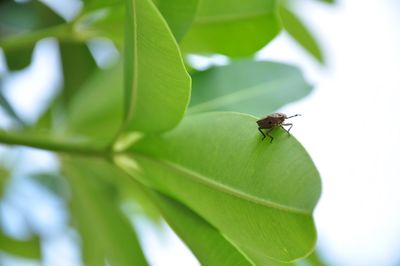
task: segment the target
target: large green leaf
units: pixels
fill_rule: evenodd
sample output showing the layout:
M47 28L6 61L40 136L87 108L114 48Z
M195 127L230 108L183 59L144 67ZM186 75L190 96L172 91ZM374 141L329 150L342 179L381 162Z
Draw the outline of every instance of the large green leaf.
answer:
M282 130L278 129L272 133L276 137L274 142L263 141L257 129L256 118L236 113L208 113L186 117L178 128L160 136L149 136L135 144L126 155L115 157L116 163L141 181L186 204L215 227L231 241L250 256L266 262L272 258L283 261L291 261L307 255L312 251L316 240L316 234L312 217L312 212L319 197L321 186L318 172L307 153L294 137L290 137Z
M215 67L202 72L195 73L192 77L193 81L193 85L191 101L189 108L189 113L194 113L219 110L236 111L262 116L274 111L288 103L300 99L306 95L311 91L311 87L304 79L300 71L295 67L285 64L269 62L257 62L250 60L232 61L228 66Z
M187 31L191 25L193 21L197 8L199 0L152 0L157 6L159 10L167 22L177 41L180 41Z
M214 266L238 266L253 265L246 257L215 228L202 218L182 204L162 194L151 190L135 182L133 185L138 186L142 189L159 209L167 222L178 235L189 247L202 265Z
M234 57L251 55L263 47L279 33L280 29L279 20L277 14L277 0L249 0L244 2L239 0L221 0L217 1L213 0L200 0L197 14L192 27L183 39L181 43L181 47L185 52L194 53L219 53Z
M112 187L103 181L112 173L102 166L103 161L72 159L64 162L64 170L72 192L71 205L72 213L82 238L83 242L83 248L86 265L94 265L92 266L104 265L105 259L112 265L147 265L135 233L127 218L123 215L118 204L113 195Z
M150 0L126 0L126 31L125 36L126 40L125 55L125 125L126 129L148 132L160 132L168 130L177 125L182 118L188 103L190 92L190 77L186 71L176 42L166 23L154 5Z
M285 29L300 45L316 59L321 63L324 63L324 57L320 47L314 36L312 34L299 18L289 9L286 6L282 5L280 7L280 17L281 15L283 25Z

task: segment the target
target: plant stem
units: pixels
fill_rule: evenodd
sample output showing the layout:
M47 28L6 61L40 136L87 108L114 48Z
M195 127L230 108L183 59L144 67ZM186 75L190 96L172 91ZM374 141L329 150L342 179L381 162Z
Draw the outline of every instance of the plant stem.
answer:
M72 29L72 24L62 24L56 26L40 30L37 30L21 34L14 35L10 37L0 40L0 47L7 51L12 50L31 45L44 38L51 37L55 37L61 40L78 41Z
M51 151L65 153L99 157L107 158L111 156L111 152L104 148L95 147L87 144L83 144L71 142L62 142L49 139L42 139L30 137L26 135L12 134L0 131L0 144L18 145L41 149Z

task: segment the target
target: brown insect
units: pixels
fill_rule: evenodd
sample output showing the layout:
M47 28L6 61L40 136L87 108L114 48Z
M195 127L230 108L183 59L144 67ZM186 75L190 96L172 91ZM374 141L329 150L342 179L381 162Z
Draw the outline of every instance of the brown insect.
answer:
M300 114L298 114L291 116L287 117L285 114L281 113L272 113L266 117L261 119L257 121L258 127L259 125L258 129L263 136L263 140L265 139L266 135L270 137L270 142L271 144L274 138L269 134L273 129L277 127L281 127L283 129L290 135L289 131L292 128L293 124L289 123L284 123L285 120L293 117L300 116ZM290 126L288 130L287 130L282 126ZM263 129L268 129L265 135L262 129Z

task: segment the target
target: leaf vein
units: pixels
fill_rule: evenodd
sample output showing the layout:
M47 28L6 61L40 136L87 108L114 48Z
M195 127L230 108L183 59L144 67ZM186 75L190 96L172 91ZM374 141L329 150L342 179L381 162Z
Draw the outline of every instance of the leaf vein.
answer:
M204 185L215 190L223 192L229 194L234 197L249 201L262 206L276 209L290 212L303 215L310 215L310 213L304 210L297 208L281 204L265 199L258 198L247 193L210 179L197 172L177 164L168 160L162 159L156 159L143 154L134 153L139 156L165 166L180 174L184 174L185 176L189 177L196 182Z

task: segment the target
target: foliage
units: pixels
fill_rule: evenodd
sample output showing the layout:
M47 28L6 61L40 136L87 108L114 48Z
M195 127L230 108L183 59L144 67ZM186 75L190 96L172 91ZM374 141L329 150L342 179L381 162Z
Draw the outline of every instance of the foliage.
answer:
M0 90L0 106L14 123L0 131L0 143L25 146L48 150L58 155L60 166L59 171L35 175L30 178L66 201L71 217L71 225L79 233L84 265L148 265L131 219L143 215L157 222L164 219L204 265L294 265L313 252L317 237L312 215L321 193L321 185L319 175L309 155L297 140L280 129L273 130L274 142L262 141L256 125L257 117L274 111L286 104L306 96L312 89L297 67L281 63L254 60L253 55L277 36L283 28L322 64L323 55L315 38L295 14L290 3L273 0L227 1L193 0L105 0L99 1L85 0L81 9L71 20L65 20L40 1L0 3L0 43L7 60L8 70L2 78L9 76L29 65L35 44L45 38L52 37L58 40L63 76L63 87L34 124L27 124L14 109L12 102ZM29 240L17 240L1 232L0 248L11 255L40 260L39 238L35 234ZM120 60L106 69L99 69L87 44L97 38L109 39L120 53ZM229 64L198 71L186 61L188 54L222 54L229 57ZM142 210L125 211L120 207L127 202L135 202ZM6 182L2 182L1 192L6 188Z

